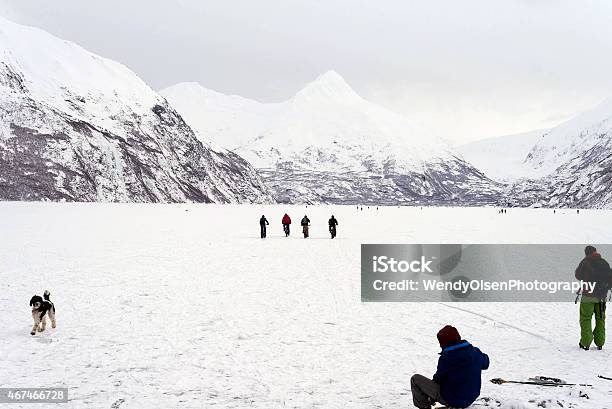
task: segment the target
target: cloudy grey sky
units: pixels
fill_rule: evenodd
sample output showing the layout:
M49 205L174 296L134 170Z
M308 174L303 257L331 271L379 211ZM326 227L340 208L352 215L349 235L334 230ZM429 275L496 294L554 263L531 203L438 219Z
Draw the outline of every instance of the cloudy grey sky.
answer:
M238 94L264 101L279 101L290 97L306 83L328 69L335 69L364 97L410 117L455 143L552 126L612 95L612 2L608 0L424 0L420 1L398 0L165 0L0 0L0 13L14 21L42 28L58 36L78 43L92 51L128 65L156 90L178 82L195 81L221 92Z

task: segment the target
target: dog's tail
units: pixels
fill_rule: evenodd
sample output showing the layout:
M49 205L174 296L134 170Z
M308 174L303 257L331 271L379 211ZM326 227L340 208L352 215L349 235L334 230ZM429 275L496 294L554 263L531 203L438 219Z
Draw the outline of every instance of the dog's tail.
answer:
M46 289L43 295L44 300L49 301L50 301L50 292L47 290Z

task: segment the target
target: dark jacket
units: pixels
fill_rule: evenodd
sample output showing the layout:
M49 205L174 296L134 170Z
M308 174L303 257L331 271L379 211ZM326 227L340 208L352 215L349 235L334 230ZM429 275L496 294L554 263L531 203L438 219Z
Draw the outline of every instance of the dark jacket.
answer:
M334 226L334 227L338 225L338 220L333 217L329 219L328 223L330 227Z
M308 226L310 222L309 217L308 219L305 215L304 219L303 217L301 221L301 226Z
M481 371L489 368L489 357L478 349L466 341L461 341L460 343L446 347L441 352L436 373L433 377L433 380L440 385L442 397L449 406L461 408L466 408L476 400L480 394L481 384Z
M584 258L578 266L575 272L576 279L581 280L585 283L582 290L582 295L586 297L590 297L605 298L607 294L608 289L612 283L612 271L609 265L605 259L603 259L599 253L595 252ZM590 292L586 283L592 283L597 282L594 292ZM594 264L597 264L597 270L605 277L596 277L594 269Z
M260 219L260 225L262 226L269 225L269 223L265 217L263 215Z

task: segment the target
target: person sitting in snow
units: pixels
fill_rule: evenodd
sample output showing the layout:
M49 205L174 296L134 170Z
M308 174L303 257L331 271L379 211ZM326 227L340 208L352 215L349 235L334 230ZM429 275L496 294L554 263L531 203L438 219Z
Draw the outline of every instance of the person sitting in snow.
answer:
M489 357L460 337L458 330L454 326L447 325L438 332L437 337L442 350L438 362L437 371L431 380L420 374L415 374L411 379L411 387L414 405L418 408L429 409L437 402L449 407L458 408L465 408L471 405L480 395L481 383L481 371L489 368Z

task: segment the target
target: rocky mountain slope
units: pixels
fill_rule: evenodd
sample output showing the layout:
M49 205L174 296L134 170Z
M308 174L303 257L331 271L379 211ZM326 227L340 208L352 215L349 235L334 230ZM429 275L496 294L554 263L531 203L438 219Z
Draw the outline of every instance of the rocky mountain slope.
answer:
M583 113L545 133L531 149L523 164L529 175L512 186L508 195L514 203L524 206L591 208L612 208L612 99L608 99L593 109Z
M497 200L501 186L486 177L440 139L417 128L406 118L367 101L354 92L341 76L332 71L322 75L287 101L279 103L261 103L236 96L228 96L206 89L195 83L178 84L161 92L199 134L208 135L219 145L230 148L251 162L263 176L266 183L273 190L277 201L291 203L330 203L468 205L492 204Z
M125 66L93 54L72 43L58 39L41 30L18 25L0 18L0 200L46 200L136 202L190 202L247 203L272 201L270 194L253 168L235 153L211 148L202 138L198 139L192 130L172 107Z

